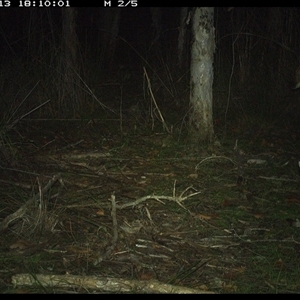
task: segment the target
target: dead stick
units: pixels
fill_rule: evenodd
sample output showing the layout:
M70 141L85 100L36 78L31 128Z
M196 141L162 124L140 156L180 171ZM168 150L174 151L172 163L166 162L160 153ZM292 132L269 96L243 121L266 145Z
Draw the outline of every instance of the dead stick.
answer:
M1 223L0 226L0 231L2 231L7 228L9 224L13 221L22 217L23 217L26 212L28 207L36 201L38 200L41 195L42 194L46 193L53 184L54 184L58 179L63 186L62 180L60 174L56 174L58 175L54 175L52 179L50 179L46 186L40 191L42 192L37 194L29 200L15 212L6 217Z
M93 263L94 265L98 265L100 262L109 257L110 257L114 250L117 244L118 238L118 229L117 225L116 208L115 193L114 191L111 195L112 210L111 213L112 218L113 222L113 235L112 244L105 253L104 255L99 254L97 258L95 259Z

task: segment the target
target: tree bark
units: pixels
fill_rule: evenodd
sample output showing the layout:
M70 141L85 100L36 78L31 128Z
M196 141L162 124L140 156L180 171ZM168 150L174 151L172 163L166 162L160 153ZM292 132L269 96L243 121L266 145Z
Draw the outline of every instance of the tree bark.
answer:
M213 73L213 56L215 48L214 19L214 8L198 7L194 9L192 29L193 31L193 39L191 53L191 67L190 90L190 107L191 105L189 124L189 132L190 142L196 146L207 145L212 143L214 138L213 121L212 95Z
M80 111L82 107L83 101L80 77L79 78L80 70L79 47L79 43L76 31L76 15L77 13L75 8L68 8L62 10L63 25L62 26L62 48L61 71L61 83L59 89L59 107L58 107L60 114L64 117L76 117L76 114Z
M119 30L121 13L121 9L117 7L113 8L110 8L106 10L99 10L99 18L102 18L99 22L99 27L101 34L100 39L101 37L101 42L100 67L105 73L112 68L114 64L115 54L116 49Z
M184 47L186 43L186 36L187 26L186 22L188 14L188 7L182 7L180 13L180 22L178 40L178 60L179 68L181 68L183 64L183 59L185 54L186 54L184 50L186 49Z

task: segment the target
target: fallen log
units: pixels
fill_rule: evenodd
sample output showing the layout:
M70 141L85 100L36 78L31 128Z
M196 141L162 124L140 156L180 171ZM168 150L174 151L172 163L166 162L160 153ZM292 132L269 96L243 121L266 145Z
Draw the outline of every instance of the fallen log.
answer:
M79 287L85 290L99 290L105 292L125 292L148 293L163 293L186 294L213 294L213 292L207 291L181 286L162 283L156 280L142 281L117 278L112 278L93 276L82 276L66 274L67 275L49 275L37 274L33 275L29 274L17 274L12 277L12 282L14 286L33 286L42 287L40 286L55 288L70 288Z

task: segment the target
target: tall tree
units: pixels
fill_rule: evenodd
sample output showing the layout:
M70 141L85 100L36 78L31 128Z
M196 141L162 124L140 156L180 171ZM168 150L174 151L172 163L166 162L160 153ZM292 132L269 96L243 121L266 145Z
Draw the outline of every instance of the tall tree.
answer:
M215 47L214 22L214 8L202 7L196 7L193 12L192 28L193 34L193 39L191 51L191 65L190 88L190 107L191 105L189 124L189 135L191 143L197 146L212 143L214 137L213 120L213 110L212 106L213 100L212 95L213 73L213 58Z
M186 43L187 22L188 14L188 7L181 7L180 14L180 22L178 38L178 64L180 68L182 67L183 63L183 59L185 54L187 54L183 51L185 50L184 46Z
M101 45L98 46L101 48L100 60L101 60L100 64L102 69L105 70L112 67L114 62L114 58L117 42L119 32L120 18L121 14L121 10L118 6L113 8L105 9L103 10L102 8L98 9L98 15L100 19L98 23L97 21L100 31Z
M62 38L61 45L62 43L61 68L61 83L59 87L59 108L60 114L66 117L75 117L78 112L82 109L83 105L83 101L80 77L79 78L80 70L79 43L76 31L76 16L77 12L75 8L64 8L62 11L63 22L62 27Z

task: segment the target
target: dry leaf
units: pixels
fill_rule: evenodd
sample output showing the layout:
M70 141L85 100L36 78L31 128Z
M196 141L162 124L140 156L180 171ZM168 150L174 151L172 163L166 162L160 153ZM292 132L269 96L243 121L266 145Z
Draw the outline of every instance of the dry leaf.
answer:
M189 173L188 178L193 179L197 179L198 178L198 174L194 173L191 174L190 175Z
M253 215L254 218L259 219L263 219L264 217L264 215L263 214L255 213Z
M89 248L84 248L76 246L67 246L66 248L68 252L70 252L78 254L87 254L91 252L92 250Z
M296 198L287 198L285 201L288 203L296 203L296 204L300 203L300 200Z
M154 278L153 274L149 273L144 273L140 275L140 280L150 280Z
M223 289L226 291L224 292L232 293L230 292L235 292L237 291L237 287L236 285L228 284L224 284Z
M232 183L230 184L225 184L222 186L227 187L235 187L236 185L236 183Z
M212 216L201 214L195 214L195 217L205 220L211 220L212 218Z
M96 215L100 216L104 216L105 215L104 210L101 209L97 211L96 214Z
M29 242L25 240L20 239L20 240L17 241L11 244L9 248L11 249L15 249L22 250L29 248L31 245L32 247L32 243Z

